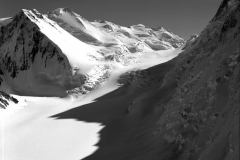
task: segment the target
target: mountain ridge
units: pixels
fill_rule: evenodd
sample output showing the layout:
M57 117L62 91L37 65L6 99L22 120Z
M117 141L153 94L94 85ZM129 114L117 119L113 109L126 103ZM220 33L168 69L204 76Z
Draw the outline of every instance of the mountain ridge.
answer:
M134 63L138 57L148 52L152 52L155 54L162 50L166 50L178 48L184 43L184 40L162 28L158 37L162 37L162 40L152 33L151 29L142 27L136 29L123 27L108 22L116 31L109 31L104 28L104 24L96 22L90 22L68 9L61 8L47 14L42 14L35 9L30 10L22 9L6 26L2 25L0 34L1 68L5 76L2 76L5 82L1 87L4 91L26 95L44 95L45 89L48 88L49 95L66 96L65 92L80 86L83 93L87 92L85 88L91 89L107 78L111 69L118 65L127 66ZM25 77L28 77L29 84L17 86ZM139 34L129 33L134 31ZM147 35L142 37L137 34ZM29 85L35 87L28 87L24 85ZM88 86L81 86L85 84ZM125 31L122 29L128 29Z

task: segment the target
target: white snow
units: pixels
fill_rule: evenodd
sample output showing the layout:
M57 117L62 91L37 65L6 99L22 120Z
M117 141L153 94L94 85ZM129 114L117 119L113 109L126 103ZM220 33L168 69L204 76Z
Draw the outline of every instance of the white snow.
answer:
M1 148L0 152L1 156L1 160L55 160L53 159L62 160L77 160L85 157L91 154L98 148L94 145L98 142L99 138L98 132L104 127L97 123L87 123L71 119L63 120L56 120L49 117L55 114L60 113L66 110L79 105L74 99L47 98L27 97L16 97L19 99L24 99L27 104L20 108L16 106L10 106L7 110L1 111L0 119L1 123ZM89 103L91 101L84 100L80 103Z
M138 57L135 64L134 63L131 67L139 69L146 69L153 66L163 63L164 63L176 57L180 53L183 51L180 49L169 49L171 50L166 50L151 52L147 52L143 54L141 55L143 56Z

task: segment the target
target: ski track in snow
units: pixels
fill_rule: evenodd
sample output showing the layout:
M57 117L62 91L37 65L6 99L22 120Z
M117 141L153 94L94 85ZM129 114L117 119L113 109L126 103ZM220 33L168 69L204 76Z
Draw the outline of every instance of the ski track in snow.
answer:
M151 53L147 53L137 59L137 63L124 67L119 67L105 83L98 89L86 95L81 96L77 98L72 97L66 98L32 97L15 96L20 101L18 105L12 104L5 110L0 110L0 121L1 129L0 136L1 149L0 147L1 160L77 160L85 158L95 152L99 148L95 145L99 140L99 132L104 126L98 123L89 123L81 121L77 121L72 119L66 119L62 120L50 118L51 116L82 105L93 102L97 98L118 88L117 79L122 73L133 70L141 69L145 69L164 62L168 61L173 58L176 57L181 50L170 50L166 51L163 51Z

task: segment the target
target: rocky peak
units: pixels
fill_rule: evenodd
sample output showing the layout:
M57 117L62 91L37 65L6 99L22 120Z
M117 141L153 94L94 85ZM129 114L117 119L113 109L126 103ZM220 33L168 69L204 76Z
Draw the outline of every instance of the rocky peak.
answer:
M198 52L201 50L209 50L214 51L219 45L223 45L222 43L230 42L228 43L230 43L238 37L240 32L239 26L240 12L240 1L238 0L224 0L222 3L213 19L212 19L204 30L200 33L199 37L195 40L194 47L197 51Z

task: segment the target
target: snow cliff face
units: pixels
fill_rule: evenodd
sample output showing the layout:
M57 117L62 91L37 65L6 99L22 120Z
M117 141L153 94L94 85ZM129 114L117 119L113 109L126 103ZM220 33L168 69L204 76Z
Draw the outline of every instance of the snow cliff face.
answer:
M15 93L23 95L54 96L66 96L66 92L77 88L80 92L85 93L91 90L108 78L112 70L118 66L127 66L136 63L136 59L140 56L150 52L154 53L162 50L180 48L184 42L184 40L162 28L157 30L152 30L141 25L133 26L129 28L119 26L109 22L90 22L79 15L67 9L59 8L47 14L41 14L36 9L28 10L24 9L12 18L1 20L0 37L0 74L1 89L11 93Z

